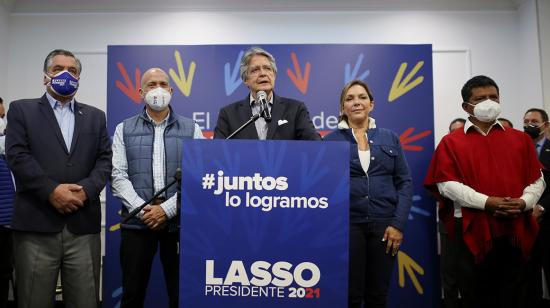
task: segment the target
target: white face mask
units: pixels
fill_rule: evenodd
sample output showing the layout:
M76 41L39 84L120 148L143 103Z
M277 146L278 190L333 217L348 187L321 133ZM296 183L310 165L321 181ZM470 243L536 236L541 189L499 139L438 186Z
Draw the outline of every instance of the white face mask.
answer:
M169 105L171 98L171 93L162 87L158 87L146 93L145 97L145 101L150 108L157 111L161 111L165 109Z
M501 113L501 108L500 104L490 99L487 99L483 101L474 105L469 103L467 104L474 106L474 117L480 121L488 123L495 121Z

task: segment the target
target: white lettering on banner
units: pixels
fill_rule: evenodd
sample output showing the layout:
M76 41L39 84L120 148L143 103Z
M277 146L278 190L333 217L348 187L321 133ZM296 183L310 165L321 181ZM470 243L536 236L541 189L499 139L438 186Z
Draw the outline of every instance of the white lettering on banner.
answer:
M210 130L210 113L208 112L193 112L192 114L192 118L198 125L201 130Z
M205 296L240 297L276 297L280 298L284 297L295 298L320 298L320 288L314 288L319 282L321 278L321 272L318 266L311 262L302 262L295 266L289 262L281 261L272 264L266 261L256 261L250 265L248 272L243 261L239 260L233 260L228 268L224 278L219 277L215 277L215 260L206 260L205 279Z
M221 169L218 173L217 187L213 194L219 195L225 190L268 190L268 191L276 189L282 191L286 190L288 188L287 177L280 177L276 178L270 177L262 177L259 173L255 173L253 177L247 176L235 176L231 177L227 176L224 176L224 173Z
M202 179L202 188L205 190L213 190L213 195L220 195L225 191L225 206L231 208L236 208L242 206L246 208L260 209L264 212L269 212L275 208L288 209L326 209L329 205L329 201L328 197L322 197L312 196L308 197L302 196L289 196L273 195L265 195L265 192L281 192L289 189L288 178L283 176L276 177L270 176L263 176L259 173L256 173L252 176L226 176L222 170L217 170L217 177L212 173L205 174ZM245 191L244 197L230 192L238 192ZM256 195L256 193L264 193L264 195Z
M298 197L276 196L265 196L261 197L257 196L251 196L248 191L245 195L246 207L258 208L261 207L261 211L268 212L275 208L308 208L313 209L317 208L324 209L328 207L328 197L323 197L319 198L315 197ZM226 192L226 206L230 205L236 207L232 202L231 199L237 196L230 196L228 192ZM240 198L239 200L239 206L240 204Z
M314 124L315 128L321 130L332 129L336 129L337 127L338 121L338 117L334 116L326 116L325 118L325 114L324 111L321 111L320 115L313 116L312 119L312 123Z

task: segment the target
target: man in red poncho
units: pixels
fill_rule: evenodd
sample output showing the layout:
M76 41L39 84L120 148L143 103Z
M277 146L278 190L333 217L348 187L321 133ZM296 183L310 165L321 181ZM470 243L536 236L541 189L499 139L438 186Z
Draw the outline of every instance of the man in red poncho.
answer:
M529 256L539 227L530 213L545 187L537 156L529 136L515 129L505 128L496 120L500 114L499 87L490 77L476 76L466 82L461 91L463 99L462 108L470 115L464 127L444 137L435 151L424 184L441 200L440 217L459 253L458 282L464 307L523 307L526 299L526 260Z

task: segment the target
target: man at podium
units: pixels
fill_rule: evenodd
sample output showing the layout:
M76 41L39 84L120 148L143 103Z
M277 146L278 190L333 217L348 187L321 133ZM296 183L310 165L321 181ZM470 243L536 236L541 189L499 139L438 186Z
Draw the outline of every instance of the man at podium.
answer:
M250 94L242 100L223 107L219 113L216 127L214 133L214 139L225 139L229 137L237 139L282 140L322 140L313 125L306 107L304 103L296 100L275 95L273 90L277 73L277 67L274 57L268 52L258 47L252 47L243 54L240 65L240 71L243 82L250 90ZM257 115L253 124L241 127L255 115ZM231 135L242 127L242 129L232 136Z

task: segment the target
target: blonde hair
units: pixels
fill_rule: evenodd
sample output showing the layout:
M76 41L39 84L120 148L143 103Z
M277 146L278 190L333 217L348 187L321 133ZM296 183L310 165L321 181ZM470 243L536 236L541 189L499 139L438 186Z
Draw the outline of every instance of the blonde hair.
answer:
M346 95L350 88L356 85L359 85L363 87L366 91L371 101L375 101L371 91L366 83L360 80L352 80L352 81L346 84L342 90L340 98L340 108L339 113L338 122L341 122L343 119L347 124L348 122L347 116L343 113L343 108Z

